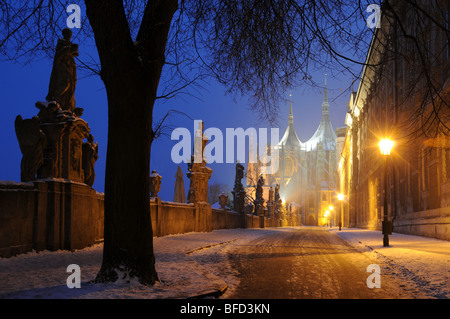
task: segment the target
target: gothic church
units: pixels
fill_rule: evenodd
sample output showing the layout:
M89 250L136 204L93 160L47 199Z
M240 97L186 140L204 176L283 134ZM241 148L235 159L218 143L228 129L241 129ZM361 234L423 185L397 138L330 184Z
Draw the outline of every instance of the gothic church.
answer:
M279 166L277 171L270 174L262 174L265 181L264 190L264 198L268 198L270 186L274 189L276 185L280 185L280 196L288 208L295 207L302 215L302 224L307 225L325 225L335 205L337 205L336 194L335 175L339 153L339 138L342 139L345 134L345 128L340 128L335 132L330 121L326 77L322 107L321 121L314 135L306 143L300 140L294 128L294 118L291 101L289 110L288 125L284 134L278 145L272 147L278 149ZM253 164L248 163L247 168L247 190L251 195L255 182L259 177L259 163Z

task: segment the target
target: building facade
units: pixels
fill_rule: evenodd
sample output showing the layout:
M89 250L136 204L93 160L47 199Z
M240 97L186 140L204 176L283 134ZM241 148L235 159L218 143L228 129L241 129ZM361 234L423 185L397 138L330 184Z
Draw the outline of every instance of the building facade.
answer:
M345 195L338 217L344 226L380 229L385 213L385 197L388 218L393 224L393 231L421 235L450 240L450 137L449 75L450 71L448 18L450 5L448 1L418 1L419 9L410 6L404 1L400 1L393 7L387 8L380 28L375 31L357 92L352 92L349 103L349 111L346 118L347 129L338 162L337 177L338 191ZM383 138L389 138L395 142L390 156L385 157L379 152L378 141Z

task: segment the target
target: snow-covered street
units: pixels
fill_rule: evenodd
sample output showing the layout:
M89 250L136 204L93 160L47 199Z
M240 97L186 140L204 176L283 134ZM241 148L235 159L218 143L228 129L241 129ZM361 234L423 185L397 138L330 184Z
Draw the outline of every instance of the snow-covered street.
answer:
M235 293L231 293L230 298L284 298L351 299L355 298L370 299L407 299L418 298L422 299L437 298L442 299L450 297L450 242L416 236L392 234L390 247L382 247L382 232L357 229L339 230L316 227L296 227L294 228L278 228L267 230L266 235L250 242L245 246L249 248L230 249L229 255L240 270L242 280ZM369 288L367 280L374 265L380 267L380 288Z
M412 294L411 297L416 298L429 298L450 299L450 242L431 238L394 233L390 237L390 247L383 247L381 232L358 229L345 229L340 232L334 227L333 232L335 232L349 243L374 259L385 268L384 272L397 280L407 292Z
M106 285L90 283L95 277L101 265L102 244L74 252L66 251L31 253L10 258L0 259L0 298L151 298L186 298L204 295L217 295L226 290L220 298L262 298L257 293L251 294L249 280L255 282L262 277L257 275L259 270L279 270L280 276L284 273L290 276L290 293L287 298L450 298L450 242L422 237L398 234L391 234L391 247L382 247L382 236L380 232L357 229L331 229L315 227L287 227L283 228L217 230L210 233L192 233L155 238L156 267L161 281L152 287L143 286L138 283L124 281ZM367 288L365 280L371 274L365 271L368 264L378 264L381 269L381 288ZM66 272L69 264L79 264L81 272L81 288L67 288L66 281L70 273ZM352 278L365 293L352 295L355 289L342 282L342 278ZM252 259L257 267L252 269L246 268L245 262ZM329 244L322 246L317 239L327 240ZM308 287L320 281L320 285L308 291ZM301 285L302 278L308 279L308 285ZM266 298L281 298L270 293ZM282 270L283 262L288 269Z

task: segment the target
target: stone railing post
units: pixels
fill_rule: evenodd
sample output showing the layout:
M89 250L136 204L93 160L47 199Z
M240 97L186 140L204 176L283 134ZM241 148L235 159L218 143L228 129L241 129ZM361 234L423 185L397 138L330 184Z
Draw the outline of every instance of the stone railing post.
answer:
M198 155L193 157L193 162L187 165L189 170L186 176L190 179L190 183L187 201L194 204L196 209L196 231L212 231L212 213L211 206L208 202L208 181L210 178L212 173L212 169L206 166L206 159L203 155L205 146L209 139L203 134L203 123L201 122L199 128L196 133L194 144L194 154ZM198 152L201 151L201 155L200 159Z

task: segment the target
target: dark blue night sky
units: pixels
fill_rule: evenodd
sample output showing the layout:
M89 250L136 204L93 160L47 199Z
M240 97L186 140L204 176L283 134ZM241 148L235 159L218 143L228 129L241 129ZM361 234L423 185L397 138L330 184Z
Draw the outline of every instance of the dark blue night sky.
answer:
M37 101L45 101L52 65L51 59L39 57L26 66L9 61L0 61L0 97L2 104L0 111L0 131L1 137L0 180L20 182L20 162L22 157L14 130L14 120L19 113L23 118L30 118L38 114L38 109L34 106ZM205 121L205 128L218 127L224 134L226 128L272 127L269 123L261 123L258 119L258 115L248 109L248 101L246 97L237 97L225 94L226 88L212 80L199 92L192 90L193 96L181 95L169 100L158 100L154 110L154 120L162 119L168 110L177 110L186 113L190 118ZM84 108L83 119L88 122L95 140L99 145L99 158L96 164L96 178L93 187L99 192L104 192L104 177L107 136L107 102L105 90L101 79L97 76L86 77L79 71L76 93L76 106ZM322 90L299 86L292 94L294 122L299 137L303 143L313 135L320 121L321 114ZM170 156L171 150L177 141L170 140L171 129L166 129L166 134L154 141L152 149L151 170L155 169L163 177L160 197L164 200L172 200L177 164L173 163ZM328 93L330 105L330 116L334 129L343 126L350 93L344 91L350 86L351 78L335 78L328 76ZM216 182L225 183L232 189L234 181L234 164L210 164L213 171L210 183ZM193 133L193 120L178 113L172 113L165 122L172 127L186 127ZM281 106L278 121L281 137L287 125L289 102ZM323 83L326 70L313 74L313 80L317 83ZM80 43L80 57L89 52L89 47ZM181 168L185 174L188 165L181 163ZM188 178L184 177L185 185L188 190ZM130 113L134 109L130 104Z

